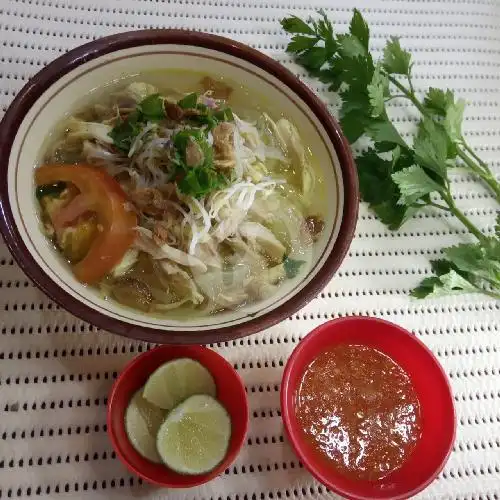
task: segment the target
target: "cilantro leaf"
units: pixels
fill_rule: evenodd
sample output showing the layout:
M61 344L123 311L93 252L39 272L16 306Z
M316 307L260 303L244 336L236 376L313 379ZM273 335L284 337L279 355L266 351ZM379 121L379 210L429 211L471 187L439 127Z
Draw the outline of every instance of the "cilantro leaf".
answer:
M455 265L457 269L471 274L477 279L485 280L495 285L500 289L500 245L498 240L491 240L494 246L490 252L480 244L462 244L444 249L445 255L449 261Z
M297 276L299 272L301 267L305 264L305 261L291 259L288 257L283 261L283 265L286 275L287 279L291 279Z
M232 111L231 108L227 107L218 110L213 113L213 118L220 122L229 121L234 121L234 116Z
M177 182L180 191L184 194L193 196L197 198L205 195L215 190L220 189L226 186L229 180L222 174L211 168L203 167L190 168L181 180Z
M371 55L366 55L353 58L345 58L335 61L334 68L341 72L343 81L349 85L348 93L352 90L356 93L352 93L352 100L354 100L355 96L361 92L367 94L367 87L372 81L375 68Z
M138 109L141 113L146 121L156 121L161 120L165 118L165 111L163 105L163 98L158 94L152 94L141 101L138 105Z
M400 192L396 185L391 178L391 174L396 170L407 165L411 161L406 154L401 154L396 161L396 165L389 161L381 159L377 154L375 150L371 149L356 158L361 195L364 201L368 202L381 221L391 229L397 229L410 217L416 212L417 208L403 206L397 203L400 197Z
M461 278L474 285L469 274L459 270L452 262L445 259L431 260L431 268L435 275L424 279L416 288L411 291L410 295L417 298L424 298L430 296L434 293L445 295L450 293L445 287L445 283L449 282L451 272L458 274ZM444 284L441 280L441 277L444 277Z
M373 117L378 117L385 111L385 98L389 96L389 81L387 75L382 73L378 65L375 69L371 83L367 87L368 92L371 108L372 106L371 115Z
M371 205L372 209L379 219L383 223L391 230L397 230L417 213L420 207L410 206L405 206L398 204L393 200L388 200L376 205Z
M448 107L454 104L454 99L453 93L449 90L444 91L440 89L430 87L424 99L424 106L428 109L437 114L441 116L444 116Z
M347 139L351 144L355 142L365 133L365 129L369 122L369 119L364 116L364 114L361 114L357 111L352 111L340 117L340 123L342 130L344 134Z
M421 167L415 165L392 174L392 178L398 186L401 193L401 196L398 202L399 204L408 206L412 205L426 195L436 191L441 193L444 189L442 186L429 177Z
M413 290L411 294L417 298L430 297L438 297L442 295L477 292L489 294L497 298L500 297L500 244L498 240L492 239L490 252L479 244L463 244L444 249L444 253L447 259L441 259L431 262L432 269L436 275L423 280L418 287Z
M313 21L314 30L317 36L324 40L325 43L327 43L333 39L333 25L328 19L327 15L323 9L319 9L318 13L320 14L321 18L317 21Z
M436 259L438 260L433 260L429 263L431 263L431 268L436 275L439 276L446 274L452 269L456 271L458 271L458 269L450 262L444 259Z
M452 141L456 143L461 141L462 137L461 127L462 125L464 109L465 109L465 101L462 99L460 99L453 103L454 104L449 104L446 110L444 121L444 127L449 136Z
M459 143L462 139L461 127L463 119L463 115L465 107L465 101L462 99L455 100L453 93L449 90L444 91L440 89L430 88L427 93L424 99L424 108L432 114L445 118L442 122L445 130L448 135L450 140L454 143Z
M389 120L385 119L378 119L377 121L373 121L366 126L366 132L368 136L372 138L374 142L388 142L399 145L407 149L407 145L397 130L394 126Z
M431 118L423 118L419 124L419 129L413 145L416 160L420 165L429 169L436 173L441 179L447 179L446 164L448 148L447 145L448 138L446 133L442 126L435 123Z
M407 51L401 48L399 39L395 37L392 37L387 43L384 49L384 69L390 74L401 74L405 75L409 74L411 67L411 54Z
M395 185L391 178L392 170L392 166L391 162L381 159L377 154L375 150L371 149L356 158L356 163L360 185L360 189L364 200L371 204L377 204L382 202L388 198L394 190ZM399 192L397 192L397 198L399 198Z
M434 277L428 277L423 279L417 287L410 291L410 296L418 299L422 299L427 297L434 292L435 287L439 287L442 285L438 277L432 276Z
M349 28L350 34L356 37L360 41L364 48L368 51L369 45L369 28L366 22L358 9L354 9L353 17L352 17Z
M286 50L290 53L300 53L304 51L313 47L320 39L316 37L312 37L297 35L292 38L292 41L288 45Z
M346 57L352 58L356 58L360 56L366 56L367 50L361 41L356 36L350 35L341 35L338 37L339 43L339 49L342 55Z
M495 233L495 235L498 240L500 240L500 211L497 215L496 220L495 229L494 227Z
M297 56L297 61L303 66L310 71L319 70L325 63L327 59L327 55L325 47L312 47L304 52Z
M297 16L290 16L292 17L285 18L281 20L281 25L284 30L289 33L300 34L305 34L314 35L315 33L313 29L306 23Z
M203 132L199 129L191 128L187 128L178 132L173 136L172 140L175 148L181 152L181 154L185 154L186 147L191 139L195 140L199 143L205 140L203 134Z
M178 101L177 104L183 109L191 109L196 108L197 103L198 99L198 94L195 92L192 93L187 95Z
M119 119L117 123L110 132L109 135L113 140L114 145L123 152L128 153L128 152L133 141L140 132L142 127L141 118L141 114L136 110L128 115L128 117L124 120Z
M215 190L223 188L228 184L229 180L226 176L215 170L213 163L213 151L206 138L202 130L193 128L186 128L176 133L172 139L174 146L174 153L173 162L177 168L175 172L176 183L182 193L198 198L207 194ZM194 167L189 167L186 163L186 149L191 141L195 141L203 154L203 163Z
M412 290L411 295L416 298L434 298L449 295L453 295L467 293L481 293L483 290L479 288L452 269L449 272L438 277L432 277L426 278L421 282L419 286Z

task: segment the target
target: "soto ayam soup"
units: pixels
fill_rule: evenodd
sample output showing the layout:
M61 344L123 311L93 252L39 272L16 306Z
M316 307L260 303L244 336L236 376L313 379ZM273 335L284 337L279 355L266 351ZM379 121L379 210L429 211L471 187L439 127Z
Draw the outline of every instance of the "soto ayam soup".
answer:
M324 224L317 187L321 180L313 155L304 143L295 125L282 116L272 118L268 113L237 96L233 86L219 79L198 75L187 91L173 90L166 86L138 81L129 81L104 91L64 121L49 143L43 162L35 171L36 196L39 202L43 231L72 267L75 277L83 283L98 288L104 297L140 311L159 315L180 311L210 314L272 297L283 282L311 268L312 247L321 234Z

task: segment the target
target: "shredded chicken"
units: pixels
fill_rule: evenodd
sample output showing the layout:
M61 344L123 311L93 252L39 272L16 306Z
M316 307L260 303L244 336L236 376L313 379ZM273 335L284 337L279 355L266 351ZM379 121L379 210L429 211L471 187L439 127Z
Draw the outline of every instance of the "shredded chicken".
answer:
M156 244L160 246L166 243L169 243L169 228L167 223L163 221L160 221L155 224L153 231L153 239Z
M127 87L124 92L122 98L126 98L133 99L134 103L138 103L147 97L158 92L157 88L153 85L143 82L131 82Z
M228 122L222 122L216 126L212 132L216 164L222 168L233 168L235 164L234 137L235 130L233 124Z
M162 194L158 189L152 188L140 188L134 190L129 193L130 198L133 204L140 210L152 215L159 215L165 211L168 205L166 204Z
M191 140L188 144L186 148L186 163L188 167L194 167L202 164L205 158L203 152L197 142Z

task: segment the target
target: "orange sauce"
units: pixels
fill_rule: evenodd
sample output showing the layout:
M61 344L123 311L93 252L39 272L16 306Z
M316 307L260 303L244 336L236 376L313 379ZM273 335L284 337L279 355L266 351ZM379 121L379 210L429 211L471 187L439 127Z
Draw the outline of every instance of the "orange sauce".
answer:
M305 436L315 450L325 458L341 473L354 479L367 480L379 480L402 466L414 449L421 433L420 405L416 393L408 376L401 367L384 354L370 347L344 344L335 347L319 355L307 368L300 383L296 400L296 414Z

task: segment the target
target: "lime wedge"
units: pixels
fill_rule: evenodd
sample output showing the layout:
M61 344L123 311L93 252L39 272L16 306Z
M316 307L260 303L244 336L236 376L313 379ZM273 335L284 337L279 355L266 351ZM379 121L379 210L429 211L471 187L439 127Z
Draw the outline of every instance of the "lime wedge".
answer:
M223 406L211 396L203 395L193 395L171 411L159 429L157 439L157 449L162 460L167 466L178 473L193 475L206 473L215 468L224 458L227 451L231 433L231 423L229 415Z
M151 403L165 410L170 410L189 397L196 394L216 395L216 386L213 378L209 371L200 363L190 358L181 358L166 363L160 366L149 378L144 387L143 393L143 397Z
M156 445L157 433L165 417L166 412L146 401L142 396L142 389L134 394L125 412L125 429L128 437L133 447L144 457L152 462L161 463L161 459L157 451Z

